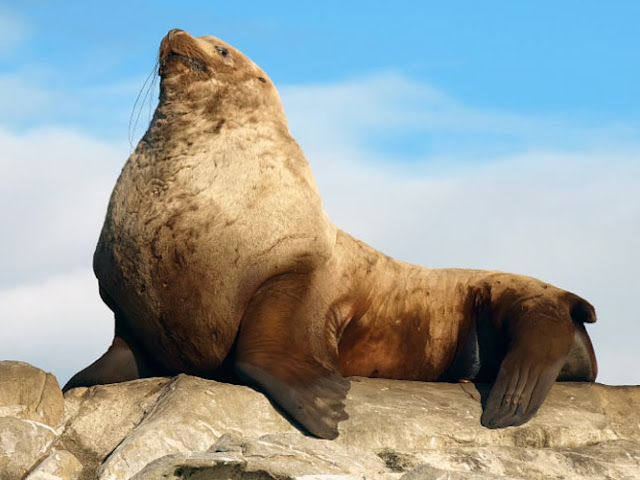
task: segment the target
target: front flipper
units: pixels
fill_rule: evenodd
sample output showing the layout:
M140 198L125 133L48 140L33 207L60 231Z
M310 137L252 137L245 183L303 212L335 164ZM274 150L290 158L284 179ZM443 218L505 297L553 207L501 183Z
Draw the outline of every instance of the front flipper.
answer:
M100 358L84 369L74 375L65 385L62 390L64 392L77 387L89 387L94 385L116 383L152 376L160 374L154 362L150 361L136 344L122 319L116 314L116 331L114 339L110 347Z
M342 377L317 366L308 365L287 357L284 362L292 362L284 368L261 367L241 362L237 364L236 370L240 377L244 379L249 383L257 385L263 391L281 408L308 431L318 437L326 439L335 439L338 435L338 423L348 418L344 405L344 400L350 387L349 381Z
M310 288L311 274L289 274L272 279L255 294L243 318L236 351L236 370L239 376L260 389L283 410L313 435L327 439L338 437L338 422L349 418L345 411L344 402L350 386L350 382L337 373L337 344L325 328L326 306L315 289Z
M140 378L139 370L132 351L128 344L120 337L116 336L108 350L100 358L84 369L73 376L65 385L62 390L65 392L73 388L80 387L87 387L99 384L103 384L116 383Z

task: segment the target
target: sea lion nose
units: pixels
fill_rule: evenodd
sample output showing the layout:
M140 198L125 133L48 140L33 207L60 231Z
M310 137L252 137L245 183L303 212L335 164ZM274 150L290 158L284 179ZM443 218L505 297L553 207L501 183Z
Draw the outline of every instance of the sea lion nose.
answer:
M172 29L167 33L167 38L168 40L172 40L175 34L182 32L185 32L181 29L176 28Z

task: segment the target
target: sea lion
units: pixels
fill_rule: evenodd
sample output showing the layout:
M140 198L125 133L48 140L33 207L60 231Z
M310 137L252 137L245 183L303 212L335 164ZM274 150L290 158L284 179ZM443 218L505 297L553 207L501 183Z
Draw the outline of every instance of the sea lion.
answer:
M336 438L338 423L347 417L343 402L353 375L429 381L494 381L481 421L485 426L498 427L522 424L534 415L556 379L594 381L597 371L596 357L583 323L596 321L594 307L578 296L529 277L492 271L423 268L393 260L336 228L325 215L309 165L289 130L277 91L267 75L239 51L213 36L194 37L176 28L162 40L159 54L160 100L148 130L125 165L113 191L94 257L94 271L99 281L100 295L115 314L115 338L109 350L98 360L74 376L63 389L185 372L211 378L230 366L240 379L258 387L310 433L323 438Z

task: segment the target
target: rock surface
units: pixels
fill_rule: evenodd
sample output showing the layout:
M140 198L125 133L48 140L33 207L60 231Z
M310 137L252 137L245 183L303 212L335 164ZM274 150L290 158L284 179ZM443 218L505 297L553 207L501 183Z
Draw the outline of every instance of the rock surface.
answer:
M63 422L64 400L56 378L52 375L23 362L0 361L0 480L13 480L22 478L35 461L45 456L55 440Z
M63 398L55 377L25 363L0 361L0 480L176 479L394 479L411 480L432 478L453 479L639 478L640 466L640 387L612 387L596 384L556 384L537 416L525 426L492 431L480 426L481 403L487 392L485 385L428 383L354 378L346 405L350 418L340 425L340 436L334 441L314 439L300 432L259 393L247 387L225 384L183 375L170 379L159 378L72 390Z

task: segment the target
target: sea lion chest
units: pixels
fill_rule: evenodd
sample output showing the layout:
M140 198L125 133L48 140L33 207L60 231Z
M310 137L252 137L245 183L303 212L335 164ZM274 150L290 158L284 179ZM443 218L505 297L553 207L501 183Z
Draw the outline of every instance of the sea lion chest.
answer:
M117 309L121 311L136 333L161 355L177 359L171 367L180 370L198 363L198 359L180 357L176 350L183 350L186 342L196 357L208 351L211 340L221 352L230 348L249 298L267 278L292 270L309 270L330 255L333 230L324 213L308 166L297 145L268 138L248 140L246 132L239 131L226 136L225 141L183 142L171 145L141 143L126 164L113 191L104 225L94 257L94 269L101 286ZM208 358L203 358L197 371L212 368Z

